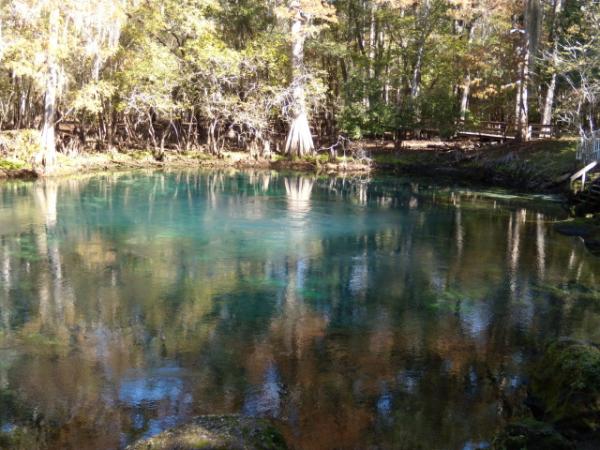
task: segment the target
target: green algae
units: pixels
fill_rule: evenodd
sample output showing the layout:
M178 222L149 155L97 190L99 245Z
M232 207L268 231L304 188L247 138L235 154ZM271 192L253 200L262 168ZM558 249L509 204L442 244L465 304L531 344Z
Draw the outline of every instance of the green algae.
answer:
M533 370L531 390L536 399L540 400L546 419L569 431L595 431L600 430L600 348L594 345L569 339L563 339L551 344L546 348L542 357Z
M189 423L166 431L146 440L139 441L129 446L127 450L227 450L284 450L288 448L283 437L270 421L262 419L247 418L235 415L210 415L198 417Z

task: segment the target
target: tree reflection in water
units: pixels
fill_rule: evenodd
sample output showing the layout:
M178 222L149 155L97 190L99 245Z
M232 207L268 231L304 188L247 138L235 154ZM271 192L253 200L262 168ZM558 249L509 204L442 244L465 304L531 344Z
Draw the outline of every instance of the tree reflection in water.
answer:
M17 182L0 184L0 428L5 431L26 427L24 448L118 448L139 437L151 435L198 414L238 412L278 419L292 445L302 449L354 448L456 448L489 440L506 414L506 400L522 386L524 368L542 339L566 335L600 342L600 314L598 284L599 264L576 241L554 234L550 222L561 213L551 206L512 197L489 197L480 193L400 181L327 178L259 171L126 173L30 183Z

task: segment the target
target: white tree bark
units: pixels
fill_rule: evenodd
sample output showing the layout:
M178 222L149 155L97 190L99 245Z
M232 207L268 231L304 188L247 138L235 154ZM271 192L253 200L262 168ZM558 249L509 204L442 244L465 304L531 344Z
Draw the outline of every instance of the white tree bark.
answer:
M518 62L518 77L515 83L516 87L515 110L514 125L518 133L520 125L521 103L521 94L522 72L522 67L521 69L522 62Z
M557 35L558 19L562 9L562 0L555 0L552 24L551 37L553 46L551 58L551 64L552 70L551 79L546 92L542 120L542 125L550 125L551 123L554 100L557 78L556 67L558 60L558 37Z
M375 66L376 39L377 41L376 30L376 4L372 4L370 11L369 40L367 70L368 89L365 89L363 102L367 108L371 108L371 94L370 87L375 75L374 64Z
M528 123L528 88L530 75L529 72L529 62L530 56L529 43L529 39L526 35L525 42L525 48L521 65L521 74L519 86L520 90L520 94L518 97L518 105L517 103L518 114L517 118L518 122L517 128L519 137L523 141L527 141L531 138Z
M518 88L516 108L517 134L517 138L523 141L527 141L531 139L531 131L529 126L528 113L528 93L530 77L530 65L533 57L537 52L541 17L539 0L525 0L525 14L524 27L521 31L523 35L523 46L520 50L521 59L519 79L517 84Z
M1 62L3 58L5 45L4 42L2 30L2 21L0 17L0 60Z
M307 19L303 16L299 0L294 0L291 4L290 8L293 13L291 30L292 48L292 121L286 142L285 151L288 155L301 157L313 153L314 147L306 110L304 70L304 46L305 36L304 25Z
M542 125L551 125L553 109L554 99L556 87L557 77L557 73L552 73L550 82L548 86L544 103L544 106L542 118Z
M424 57L428 31L426 30L427 22L429 19L431 5L429 0L424 0L421 5L416 22L421 32L418 38L415 65L414 63L411 85L411 98L414 100L419 96L423 61Z
M468 69L464 79L462 88L462 93L460 107L460 120L464 122L468 109L468 104L470 92L471 82L471 76L470 69ZM475 24L472 23L469 28L468 37L467 48L470 49L471 44L473 40Z
M425 47L425 38L422 38L419 42L417 52L417 56L413 71L411 86L411 98L416 99L420 92L421 72L424 53Z
M516 136L517 140L528 141L528 96L529 62L529 41L526 29L520 31L523 33L522 46L518 48L518 56L519 60L518 67L518 77L516 83L515 116L515 122Z
M58 65L56 57L59 27L59 9L55 7L50 10L49 19L49 30L46 66L47 64L47 71L45 83L45 101L43 119L43 125L41 137L41 149L36 162L40 163L45 173L52 171L56 158L55 125L56 107L58 84Z
M374 76L374 65L376 46L376 4L371 5L370 16L369 41L369 50L368 54L369 62L368 60L369 68L369 77L371 80Z
M470 93L470 89L471 79L470 71L467 71L463 82L461 99L460 108L460 120L464 122L466 118L466 116L468 109L468 102Z

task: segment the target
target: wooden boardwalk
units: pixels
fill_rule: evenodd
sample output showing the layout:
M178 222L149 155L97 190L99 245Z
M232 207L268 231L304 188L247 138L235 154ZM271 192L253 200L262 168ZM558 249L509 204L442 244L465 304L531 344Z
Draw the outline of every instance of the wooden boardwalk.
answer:
M460 125L457 135L465 137L476 138L488 140L499 140L504 141L516 139L516 131L510 123L495 121L481 121L476 126ZM533 124L528 124L528 132L531 140L535 140L553 137L555 134L553 126L549 125Z
M590 213L597 213L600 209L600 176L592 179L584 188L573 197L574 209L575 214L581 216Z
M596 131L586 136L582 136L577 152L577 159L585 163L590 163L595 161L600 163L600 130L596 130Z
M574 191L575 214L582 215L600 211L600 174L597 173L600 168L600 129L582 138L577 152L577 159L587 165L570 177L571 185ZM574 185L580 179L579 186Z

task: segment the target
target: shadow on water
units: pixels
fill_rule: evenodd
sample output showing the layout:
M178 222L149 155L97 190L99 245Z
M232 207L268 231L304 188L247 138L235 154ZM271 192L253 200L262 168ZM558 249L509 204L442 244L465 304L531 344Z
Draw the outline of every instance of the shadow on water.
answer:
M578 241L554 233L550 222L562 215L556 204L509 195L455 189L406 180L309 177L305 175L229 171L225 172L140 172L0 185L0 442L25 448L118 448L204 413L232 413L271 417L279 421L293 447L305 449L356 448L476 448L487 444L510 410L506 399L524 388L526 367L543 341L562 335L600 342L600 293L597 289L600 260L589 255Z

